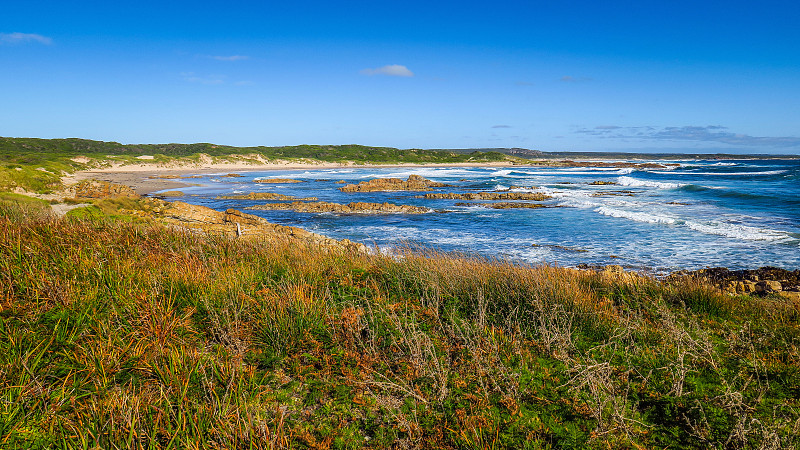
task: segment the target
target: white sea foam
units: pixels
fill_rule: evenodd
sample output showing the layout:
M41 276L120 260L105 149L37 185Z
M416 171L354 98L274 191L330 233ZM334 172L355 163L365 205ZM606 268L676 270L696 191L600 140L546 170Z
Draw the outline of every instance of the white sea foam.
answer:
M788 241L793 239L787 232L766 228L715 221L700 222L667 215L646 212L617 209L606 206L602 206L593 210L603 215L619 218L623 218L639 222L657 224L663 224L686 227L704 234L717 235L737 239L751 241Z
M362 174L359 178L398 178L405 179L412 175L419 175L429 179L458 177L462 178L470 176L476 173L468 169L456 168L431 168L415 167L404 170L397 170L391 173L369 172Z
M704 223L689 221L685 223L690 229L707 234L719 235L743 240L756 241L788 241L793 239L788 233L773 229L734 224L713 221Z
M630 187L652 187L660 189L676 189L686 185L685 184L679 183L659 182L655 181L643 180L631 177L622 176L617 179L617 181L620 185Z
M497 184L494 188L494 191L508 191L509 189L509 187L501 184Z
M648 213L617 209L606 206L602 206L595 209L595 211L603 215L613 217L630 219L638 222L672 224L678 223L678 219L667 216Z
M659 174L682 175L692 175L715 176L747 176L770 175L776 175L788 172L788 170L774 170L772 171L746 172L676 172L656 171L652 171L649 173Z

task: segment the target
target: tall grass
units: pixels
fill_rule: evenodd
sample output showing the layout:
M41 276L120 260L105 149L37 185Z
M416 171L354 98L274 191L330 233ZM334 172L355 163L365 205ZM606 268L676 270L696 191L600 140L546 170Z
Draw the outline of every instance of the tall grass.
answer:
M729 297L691 282L665 283L631 274L598 273L426 252L401 251L391 258L327 250L297 244L204 237L171 229L111 220L57 219L7 206L0 213L0 445L9 448L562 448L647 447L696 448L792 447L798 445L800 364L797 306L775 298Z

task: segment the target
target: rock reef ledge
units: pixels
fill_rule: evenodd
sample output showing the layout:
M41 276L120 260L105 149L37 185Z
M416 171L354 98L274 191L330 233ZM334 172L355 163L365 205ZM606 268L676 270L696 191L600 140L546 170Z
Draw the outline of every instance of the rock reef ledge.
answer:
M320 201L321 202L306 202L297 201L290 203L274 203L252 206L244 209L259 210L290 210L298 212L317 213L329 212L345 214L419 214L431 212L430 208L408 205L398 205L386 202L382 203L356 202L351 202L345 205L337 203Z
M228 209L223 212L218 211L202 206L189 204L181 201L169 202L153 198L145 200L146 208L142 210L125 211L130 214L149 219L171 226L205 234L250 239L283 240L294 241L300 244L305 244L334 249L343 249L366 253L367 249L363 244L353 242L349 240L336 240L295 227L274 224L262 218L233 209Z
M469 193L434 193L426 194L420 198L431 199L447 199L470 200L518 200L541 201L553 198L548 195L540 193L516 192L471 192Z
M431 191L433 187L452 187L449 185L429 180L421 176L411 174L406 181L398 178L389 178L375 179L362 182L358 184L348 184L338 189L343 192L376 192L385 191L389 192L394 191Z

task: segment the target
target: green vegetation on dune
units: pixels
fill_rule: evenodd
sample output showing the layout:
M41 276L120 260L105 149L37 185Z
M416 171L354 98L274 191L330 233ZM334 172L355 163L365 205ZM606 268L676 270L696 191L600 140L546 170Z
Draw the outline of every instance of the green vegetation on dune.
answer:
M355 145L307 145L272 147L235 147L205 143L187 144L127 144L79 139L45 139L0 137L0 159L5 163L0 169L0 190L11 190L18 187L37 192L47 192L59 186L60 175L91 167L101 167L113 162L130 163L150 162L163 164L180 162L187 163L199 162L202 155L206 155L217 161L246 161L257 162L257 158L264 160L297 160L331 162L345 162L350 161L361 164L429 163L496 162L512 158L498 152L474 152L467 154L444 151L390 148ZM140 160L136 158L144 155L153 156L152 160Z
M440 254L368 255L269 242L205 237L159 226L111 220L102 210L114 211L105 203L81 217L57 220L30 209L0 205L0 441L4 448L773 448L797 447L800 418L800 305L779 297L732 297L688 280L667 283L631 274L587 272L549 267L528 267Z

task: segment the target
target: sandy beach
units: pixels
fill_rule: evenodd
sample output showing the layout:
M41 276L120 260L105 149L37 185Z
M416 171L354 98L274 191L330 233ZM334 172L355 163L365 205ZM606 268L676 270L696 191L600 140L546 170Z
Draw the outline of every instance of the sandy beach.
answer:
M292 170L303 169L310 170L355 167L361 168L414 167L501 167L514 165L510 162L462 163L440 164L358 164L350 162L342 163L300 163L287 161L258 164L230 163L204 163L195 165L167 166L146 163L129 165L115 165L105 168L80 171L62 178L62 182L66 185L73 184L86 179L93 179L126 185L132 188L140 195L144 195L154 192L169 189L177 189L191 185L191 180L182 181L178 178L159 178L159 176L181 177L199 174L220 174L278 170Z

